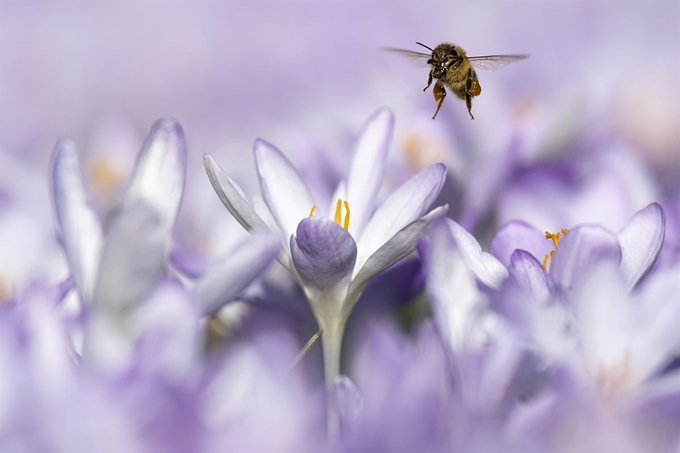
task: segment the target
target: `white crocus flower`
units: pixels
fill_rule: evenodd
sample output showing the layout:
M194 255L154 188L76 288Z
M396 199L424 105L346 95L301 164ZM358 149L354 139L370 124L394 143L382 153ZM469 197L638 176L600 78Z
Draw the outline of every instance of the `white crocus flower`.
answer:
M340 372L340 352L344 328L351 311L369 280L413 251L419 239L433 221L444 216L448 207L442 206L426 213L442 188L445 178L444 164L430 165L401 186L377 208L375 200L382 183L387 153L392 135L394 119L389 110L380 110L367 122L355 146L354 157L347 180L340 183L331 202L330 216L317 215L317 202L289 160L276 148L260 139L255 142L254 153L263 198L255 196L251 205L241 189L214 161L210 155L204 155L204 165L212 185L222 202L234 217L248 230L269 229L279 236L284 247L278 258L303 288L319 326L323 331L322 338L327 384Z

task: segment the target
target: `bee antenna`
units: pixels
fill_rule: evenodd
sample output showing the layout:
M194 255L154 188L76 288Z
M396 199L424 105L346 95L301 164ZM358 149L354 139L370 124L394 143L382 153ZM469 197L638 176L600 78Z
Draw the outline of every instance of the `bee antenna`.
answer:
M419 42L417 42L415 43L431 51L435 51L433 49Z

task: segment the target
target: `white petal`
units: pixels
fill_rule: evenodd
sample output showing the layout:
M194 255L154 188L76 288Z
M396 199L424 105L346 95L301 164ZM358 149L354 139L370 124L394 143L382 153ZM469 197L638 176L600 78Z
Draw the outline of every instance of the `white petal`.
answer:
M372 116L365 125L356 143L352 164L347 181L347 198L351 211L351 222L348 231L355 237L359 237L369 219L375 204L375 198L380 188L384 173L386 159L394 128L394 116L388 109L382 109Z
M162 274L165 263L165 249L166 243L162 233L164 227L158 214L152 207L142 201L122 211L114 221L104 243L94 299L96 305L115 315L137 304L147 296Z
M446 174L446 167L442 164L434 164L424 169L405 183L390 196L375 213L366 227L358 242L358 253L356 267L361 268L368 258L381 247L400 230L423 215L434 201L442 188Z
M285 238L283 236L277 223L266 204L264 200L257 194L252 197L252 206L254 211L257 215L272 232L277 234L281 237L281 241L283 245L287 245L289 248L289 241Z
M304 218L308 216L315 203L306 186L295 169L287 158L277 149L263 140L256 140L255 145L255 158L263 197L271 212L281 229L284 238L288 238L295 233L298 223Z
M346 189L346 185L344 181L341 181L338 185L330 201L327 213L320 213L330 216L328 217L333 217L336 209L337 200L347 200ZM351 218L350 227L354 220L354 208L350 203L351 214ZM350 230L351 233L351 227Z
M90 302L92 298L100 259L103 238L100 222L93 208L92 197L89 187L80 167L75 145L71 140L62 140L56 144L53 167L53 193L57 217L63 241L65 251L75 283L84 302Z
M635 316L635 325L639 331L635 338L635 344L633 352L637 368L642 376L647 377L657 372L675 356L680 348L680 306L678 302L680 298L680 266L676 266L655 274L653 280L640 287L640 292L633 292L634 306L638 310Z
M495 320L485 313L485 300L474 274L461 255L460 249L456 245L446 224L447 219L443 219L432 226L429 238L420 249L426 272L428 293L430 297L435 322L438 330L454 352L459 353L469 348L473 348L487 343L497 329Z
M486 252L482 251L481 247L473 235L468 232L462 227L452 220L447 219L447 223L450 231L466 263L479 280L488 287L498 290L508 276L508 272L504 265L492 255Z
M622 254L621 269L631 288L635 286L649 271L657 259L665 238L665 218L663 210L657 203L653 203L636 213L619 233L617 238L621 247Z
M426 215L408 225L394 235L381 247L367 259L365 263L361 268L355 267L355 274L349 292L361 291L368 280L390 266L414 251L418 241L422 237L433 222L445 216L448 209L448 205L444 205L436 208Z
M201 276L193 290L194 297L199 305L201 314L205 316L216 312L227 303L233 301L237 295L241 292L268 267L277 255L280 247L280 242L278 237L268 234L264 235L260 234L254 236L223 256L218 262L213 265Z
M262 229L268 229L263 221L248 203L241 188L230 178L223 171L214 161L212 157L208 154L204 154L203 159L204 167L213 188L224 205L237 221L247 230Z
M126 192L125 201L125 207L129 207L142 200L152 206L159 216L162 226L161 230L166 238L170 237L179 211L184 189L186 169L186 145L183 131L180 125L175 120L159 120L154 124L138 158Z

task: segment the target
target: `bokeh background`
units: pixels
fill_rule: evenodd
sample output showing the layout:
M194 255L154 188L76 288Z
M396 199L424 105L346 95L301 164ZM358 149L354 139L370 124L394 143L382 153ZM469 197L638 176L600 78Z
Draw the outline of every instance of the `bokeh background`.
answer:
M678 1L572 2L561 1L405 2L258 2L176 1L52 2L0 1L0 277L16 291L35 279L57 282L68 274L55 236L49 190L49 164L53 146L59 136L71 136L77 143L103 218L115 210L135 157L152 123L161 116L178 118L186 132L189 152L187 188L177 231L178 249L194 254L199 267L244 235L213 194L202 167L201 155L208 152L251 194L257 189L252 160L252 142L260 136L279 147L320 191L329 190L348 165L351 145L365 119L380 107L392 108L397 120L391 158L393 186L432 161L444 161L449 166L451 215L483 239L506 219L522 218L542 229L558 229L579 222L601 222L617 230L631 214L652 201L662 201L669 217L678 212L680 163L680 10ZM532 57L499 72L479 73L483 94L473 102L476 121L470 121L463 103L450 95L436 121L430 119L435 107L431 92L423 93L428 70L380 48L395 47L418 50L416 40L433 46L445 40L461 45L469 54L530 53ZM545 185L531 171L536 166L553 168L558 185Z

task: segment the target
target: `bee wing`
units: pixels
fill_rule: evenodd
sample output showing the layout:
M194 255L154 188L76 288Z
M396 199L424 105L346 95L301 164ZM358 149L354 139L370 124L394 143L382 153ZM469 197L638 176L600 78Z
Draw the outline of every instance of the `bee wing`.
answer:
M382 48L381 50L398 53L405 57L410 59L417 63L424 65L427 65L427 60L431 59L431 54L428 54L420 52L403 49L395 48Z
M477 56L468 57L471 64L477 69L494 71L499 70L516 61L528 58L529 54L518 54L516 55L499 55Z

